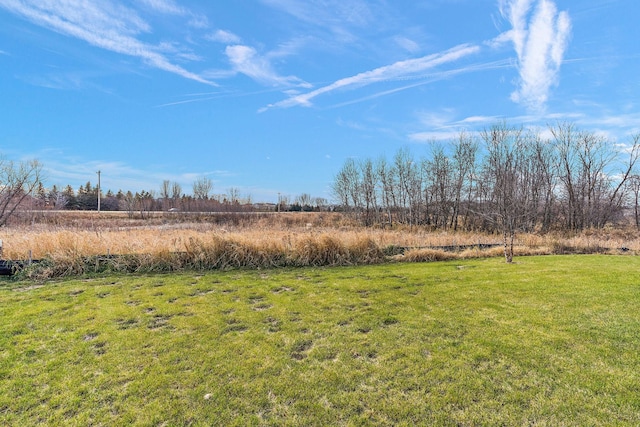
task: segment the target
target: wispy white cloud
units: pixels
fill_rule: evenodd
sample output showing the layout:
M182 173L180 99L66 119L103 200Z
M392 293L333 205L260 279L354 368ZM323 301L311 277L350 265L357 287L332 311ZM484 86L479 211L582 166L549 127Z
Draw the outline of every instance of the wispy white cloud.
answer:
M422 112L418 114L421 125L430 130L410 133L407 137L412 141L420 143L438 141L446 141L456 139L461 131L468 132L474 135L492 125L503 121L509 124L521 125L526 129L531 129L540 134L542 138L548 138L550 134L548 125L558 122L572 122L589 129L591 126L590 122L597 123L599 121L580 113L556 113L534 114L511 116L489 115L478 115L459 118L456 111L452 109L445 109L440 111L430 112Z
M209 28L209 23L208 18L204 15L191 15L191 16L188 22L189 26L198 29L205 29Z
M200 102L207 101L219 98L218 96L211 96L207 97L201 97L189 99L178 101L170 102L154 106L156 107L154 108L160 108L172 106L192 103L196 102Z
M601 111L607 107L601 106L596 115L583 112L564 112L507 116L471 116L460 119L455 118L455 111L441 111L430 113L421 113L419 117L422 125L430 130L408 133L409 140L419 143L425 143L455 139L462 130L476 135L480 131L496 123L504 121L509 124L520 125L539 134L542 139L551 139L553 136L549 128L557 123L570 122L581 128L597 134L614 141L620 141L625 144L629 137L640 133L640 113L630 112L631 113Z
M158 44L157 49L160 52L173 55L175 58L186 61L200 61L204 59L201 56L195 53L191 50L182 46L180 43L164 41Z
M164 54L162 46L153 46L138 39L138 35L151 32L151 26L132 9L108 0L97 2L78 0L45 1L39 0L0 0L0 7L5 9L47 29L82 40L94 46L113 52L138 58L153 67L193 80L207 84L213 83L173 62ZM173 3L166 0L143 0L158 7L170 8Z
M512 42L518 58L518 69L520 77L517 90L513 92L511 97L513 101L524 105L528 108L535 111L541 111L547 102L551 88L558 83L559 72L571 33L571 21L567 11L558 11L554 2L549 0L500 0L500 13L512 26L511 30L502 34L493 41L495 43Z
M450 129L451 130L433 131L418 132L409 135L409 139L414 142L421 143L430 143L444 141L454 140L460 134L460 130Z
M94 74L80 71L61 71L55 70L50 72L34 74L20 75L17 78L31 85L50 89L63 90L80 90L88 88L105 93L113 93L108 89L92 81Z
M188 10L178 5L172 0L137 0L138 2L151 8L159 12L168 14L177 15L186 15L189 13Z
M215 92L195 93L183 95L181 100L168 102L154 106L154 108L160 108L205 101L216 99L249 97L282 90L281 88L272 88L268 89L260 90L254 92L236 91L223 91Z
M373 93L366 96L350 100L336 104L332 108L345 106L382 97L421 86L431 84L436 81L450 78L456 75L477 71L509 67L509 62L504 60L499 61L468 65L462 67L425 73L421 73L418 75L407 76L398 78L402 80L409 80L414 79L418 80L417 82L386 90ZM262 112L267 109L265 107L259 111Z
M296 106L310 106L313 99L321 95L338 90L352 89L380 82L411 77L421 74L440 65L455 61L466 56L473 54L479 51L479 47L471 45L460 45L440 53L430 55L419 58L400 61L395 63L368 71L360 73L356 75L338 80L333 83L310 92L293 96L287 99L270 105L266 108L278 107L285 108Z
M208 176L213 177L215 182L221 179L237 176L233 171L221 170L208 171L178 170L161 165L150 166L146 168L135 167L125 162L104 160L92 160L76 156L69 156L59 149L45 149L31 156L25 156L24 159L37 158L44 164L45 185L62 187L68 185L75 189L89 181L95 184L97 180L97 171L101 170L101 183L104 191L111 190L115 192L119 190L136 192L137 191L158 191L163 180L168 180L178 182L185 193L190 193L194 181L201 176Z
M370 7L376 2L361 0L309 0L302 2L295 0L262 0L262 2L268 5L282 10L292 15L301 20L321 25L325 25L328 22L343 22L361 26L367 25L372 20L374 15Z
M271 86L280 86L287 87L291 86L310 87L309 84L294 76L280 76L273 68L270 61L266 57L259 55L255 49L249 46L241 45L233 45L226 48L225 52L234 70L251 78L259 83Z
M71 157L60 158L60 153L55 153L55 157L48 157L54 154L44 152L39 154L38 158L43 162L47 185L65 186L70 185L75 188L88 182L97 183L97 171L101 170L101 183L103 189L119 190L127 191L156 190L163 179L170 179L174 181L178 181L179 176L167 176L151 171L137 169L123 162L101 161L95 161Z
M411 133L408 136L409 140L419 143L426 143L455 140L460 134L460 132L481 127L490 123L494 123L499 118L486 116L473 116L460 120L456 118L457 112L453 109L448 108L437 111L433 111L419 112L418 117L421 125L430 130Z
M580 126L586 128L596 127L609 135L617 135L618 139L623 139L631 135L635 135L640 134L640 113L634 112L615 112L609 111L597 116L584 116L575 122Z
M483 125L494 123L500 119L496 116L469 116L459 121L460 124L464 124L472 126Z
M203 71L199 74L205 79L216 80L232 78L238 74L235 70L225 69L211 69Z
M402 36L394 36L394 42L400 47L404 50L411 53L416 53L421 50L420 44L413 40L409 38Z
M237 44L241 42L241 38L235 34L229 31L219 29L211 34L204 37L208 40L220 43L229 44Z
M276 59L296 55L306 46L314 43L313 39L309 37L297 37L292 39L285 42L281 43L274 49L268 52L266 55L269 59Z
M449 125L455 116L455 111L449 108L438 111L434 111L422 112L418 114L419 119L422 124L427 127L432 128L441 128Z
M177 4L175 0L137 0L138 3L149 8L153 11L169 15L189 17L188 24L190 27L202 29L208 28L208 20L206 16L198 14L195 14L188 9Z
M285 12L306 23L322 29L328 29L340 42L351 41L356 37L351 32L351 28L364 27L372 23L376 19L372 8L376 2L361 0L307 0L303 2L296 0L261 0L267 5Z
M337 118L336 124L342 127L343 127L360 131L368 131L369 129L370 128L361 123L351 120L346 120L341 118Z

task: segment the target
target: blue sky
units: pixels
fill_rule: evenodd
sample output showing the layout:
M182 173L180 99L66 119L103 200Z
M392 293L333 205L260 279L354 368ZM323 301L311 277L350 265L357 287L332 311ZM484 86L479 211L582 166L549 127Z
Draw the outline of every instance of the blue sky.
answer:
M640 130L640 32L637 25L640 3L634 0L394 0L224 0L220 1L172 0L0 0L0 153L10 160L37 159L44 163L48 186L97 182L96 171L102 170L102 188L158 191L163 180L178 181L187 193L196 179L205 175L213 181L215 193L224 193L232 187L256 201L275 201L279 192L294 197L302 192L329 199L332 179L347 158L391 157L399 148L409 148L416 156L427 155L434 140L448 140L463 130L473 132L505 119L509 124L545 128L547 124L568 120L583 129L601 133L620 143Z

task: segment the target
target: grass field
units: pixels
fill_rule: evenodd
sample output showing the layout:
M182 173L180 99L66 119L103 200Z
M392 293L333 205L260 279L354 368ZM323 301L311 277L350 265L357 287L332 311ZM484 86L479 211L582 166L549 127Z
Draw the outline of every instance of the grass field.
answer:
M231 243L236 246L251 246L264 252L287 251L314 239L324 236L348 246L358 241L369 240L382 249L392 246L399 246L413 248L501 243L501 236L470 232L450 232L434 231L427 227L409 227L396 224L383 229L363 227L352 219L340 213L327 213L231 214L212 214L199 217L182 217L158 213L148 219L128 219L125 213L104 213L77 211L51 211L27 225L0 228L0 238L3 242L2 258L17 260L51 258L61 261L79 257L112 254L143 254L161 258L168 252L184 252L194 240L207 244L213 238ZM627 248L629 253L640 254L640 231L633 226L619 229L586 230L577 234L556 233L536 234L518 234L516 238L517 254L602 253L607 252L618 253L619 248Z
M640 257L588 255L521 257L511 266L498 258L415 264L390 264L360 267L314 268L98 277L41 283L0 281L0 425L179 425L541 425L640 425Z

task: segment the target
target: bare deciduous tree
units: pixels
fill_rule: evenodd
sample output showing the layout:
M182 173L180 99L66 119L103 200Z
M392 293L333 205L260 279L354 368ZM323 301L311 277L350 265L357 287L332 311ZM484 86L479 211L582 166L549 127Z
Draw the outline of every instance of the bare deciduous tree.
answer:
M120 201L120 208L126 211L130 219L133 218L136 207L136 198L131 191L127 191L123 196Z
M632 175L640 154L640 136L633 137L631 146L627 148L627 159L622 170L614 171L616 165L625 154L615 144L603 137L590 132L576 130L573 124L561 123L550 128L553 135L559 163L559 178L565 202L561 205L565 216L566 227L572 230L579 231L589 227L601 228L624 208L625 196L623 191L628 180Z
M160 197L162 198L163 208L163 209L168 210L168 201L171 195L171 185L169 180L163 180L160 190Z
M182 189L181 185L177 182L173 182L171 185L171 190L172 208L177 208L178 202L181 199L182 195Z
M428 157L417 162L407 149L398 150L391 163L382 157L374 164L369 160L348 160L336 176L333 184L334 196L346 211L352 212L366 225L402 223L409 225L425 225L442 230L458 230L460 223L465 230L503 233L505 240L505 256L508 261L512 255L515 232L549 231L554 228L576 231L589 227L598 228L621 222L627 209L637 208L636 217L640 225L640 187L636 165L640 156L640 135L633 136L630 142L617 144L600 135L576 129L574 125L562 123L550 128L552 138L545 139L539 131L513 128L501 123L479 133L485 144L482 151L475 137L460 133L459 138L451 141L451 147L435 146Z
M640 175L632 175L629 180L629 186L632 193L633 201L634 221L636 228L640 230Z
M378 221L378 209L377 186L377 175L373 163L369 158L359 162L359 173L361 177L360 183L364 212L364 219L365 225L369 226Z
M422 191L422 178L419 167L409 151L405 149L400 149L394 158L394 166L397 180L398 190L398 199L405 215L404 220L411 226L416 224L418 215L417 209L421 199Z
M334 195L345 209L349 210L353 209L357 215L360 205L360 178L357 166L353 159L348 159L335 177L332 189Z
M203 176L197 179L193 184L193 195L196 202L196 206L198 211L204 211L209 209L211 205L210 199L210 194L213 188L213 183L211 179L207 177Z
M227 190L227 203L230 205L233 210L237 209L237 208L240 203L240 191L237 187L232 187Z
M454 168L454 181L453 198L454 196L451 227L455 232L458 228L458 224L464 193L466 191L466 207L465 218L470 215L470 208L473 183L476 172L476 158L478 150L478 143L470 136L462 132L456 142L453 156Z
M317 208L321 208L325 207L328 203L328 201L326 198L320 197L314 197L313 200L313 205Z
M631 144L624 150L628 155L627 160L623 165L623 170L616 174L619 178L615 186L610 193L607 204L602 211L601 222L597 225L602 228L612 216L619 212L624 208L626 195L625 190L629 185L629 181L635 174L635 168L637 163L640 158L640 133L632 136Z
M395 188L394 181L394 170L387 162L385 158L380 158L376 164L376 170L381 186L381 196L382 204L387 215L386 221L390 227L393 225L393 217L392 212L396 207L396 201L394 189Z
M68 204L68 199L66 195L62 193L58 192L57 191L54 195L53 202L54 209L59 210L61 210L65 208Z
M151 210L152 210L155 199L155 190L148 191L144 191L136 193L135 197L136 201L140 214L141 218L149 218Z
M526 201L525 175L526 171L526 160L523 155L523 143L522 130L509 128L503 123L481 132L481 136L485 143L487 152L487 157L485 161L485 177L492 189L490 203L489 218L497 224L503 236L504 252L506 262L511 263L513 259L513 248L516 231L520 225Z
M26 197L31 194L34 190L40 184L42 172L42 166L37 160L16 163L0 157L0 227L5 225L9 219L15 212Z
M300 195L296 196L295 201L299 206L303 208L307 207L311 207L312 202L312 198L310 194L306 193L301 193Z
M453 166L451 160L445 155L444 148L440 145L436 145L432 147L431 158L424 163L424 169L426 173L427 181L427 192L428 196L427 205L432 206L432 219L430 222L433 226L444 229L448 228L450 216L453 214L451 203L453 199L451 192L453 189L452 183L453 179Z
M196 199L203 200L208 200L211 192L213 188L213 183L211 179L207 177L203 176L196 180L193 184L193 194Z

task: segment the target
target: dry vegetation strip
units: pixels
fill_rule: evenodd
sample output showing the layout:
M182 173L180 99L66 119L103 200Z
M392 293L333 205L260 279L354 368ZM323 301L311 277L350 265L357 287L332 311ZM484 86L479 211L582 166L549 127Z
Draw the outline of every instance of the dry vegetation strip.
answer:
M148 220L129 220L123 215L106 214L98 215L94 212L52 212L49 218L41 218L32 225L6 228L0 232L0 238L5 240L4 257L8 259L23 259L30 250L35 258L43 258L54 253L72 253L86 255L159 253L184 251L189 243L194 240L204 241L213 236L236 242L259 246L269 244L292 246L303 240L320 236L329 236L347 243L369 238L382 248L391 245L410 247L437 246L456 244L462 245L494 242L496 237L470 233L454 235L443 233L431 233L423 229L409 230L406 226L393 229L370 229L359 226L341 214L334 213L310 214L302 213L269 215L229 214L219 221L217 215L202 216L198 223L188 216L158 215Z
M421 261L499 256L503 250L499 247L484 249L474 248L453 252L440 248L492 244L501 239L497 236L469 233L432 232L425 228L397 226L391 229L365 228L356 225L340 214L331 213L262 215L244 214L206 215L196 218L186 216L160 215L144 220L131 220L122 215L85 212L53 212L29 226L4 228L0 234L4 242L4 259L41 259L45 261L27 272L26 277L41 279L60 276L101 272L157 272L235 268L262 268L296 266L320 266L370 264L391 260ZM622 247L631 255L640 251L638 232L607 231L568 237L548 234L543 236L528 234L519 236L516 255L575 253L619 253Z

